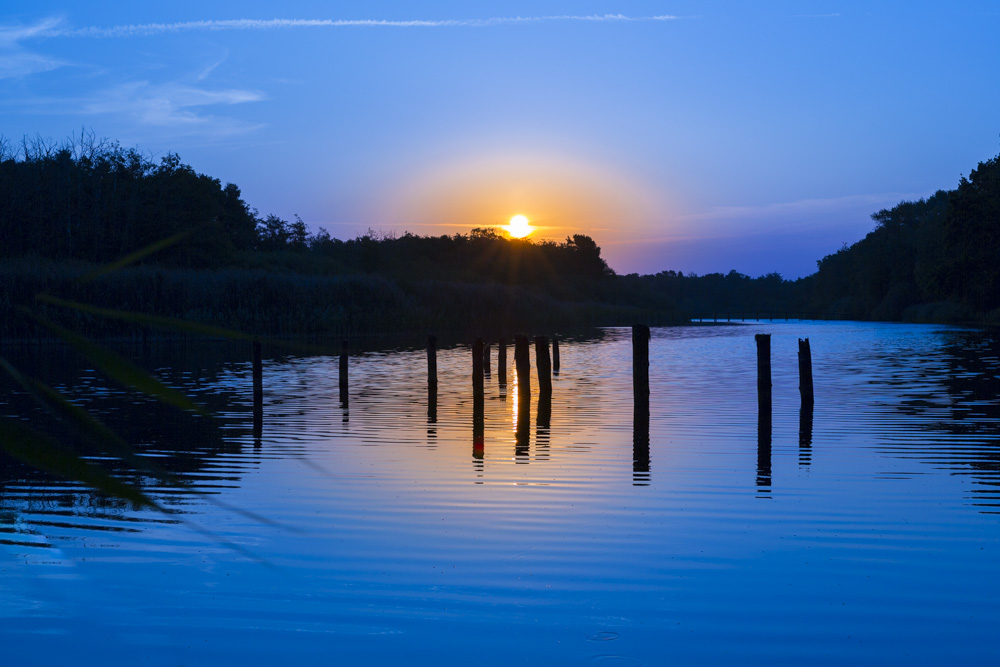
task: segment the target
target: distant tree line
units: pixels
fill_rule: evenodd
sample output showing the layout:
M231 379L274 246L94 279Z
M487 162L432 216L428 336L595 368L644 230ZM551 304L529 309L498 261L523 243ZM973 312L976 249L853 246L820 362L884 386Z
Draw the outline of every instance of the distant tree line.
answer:
M731 269L728 273L691 274L670 270L651 275L640 276L635 274L621 277L634 289L668 294L679 310L690 316L703 318L780 317L821 316L820 312L812 312L817 306L810 300L812 279L785 280L776 272L754 278Z
M871 215L876 227L863 239L821 259L815 274L791 282L774 273L754 278L733 271L699 276L667 270L651 276L624 276L631 283L649 291L666 293L681 311L696 316L720 317L762 314L862 320L987 323L1000 324L1000 155L980 164L951 191L940 190L927 199L905 201Z
M940 190L926 200L906 201L871 215L877 226L863 239L819 260L819 271L813 276L812 299L816 306L835 317L861 319L939 321L1000 321L1000 159L1000 155L980 164L951 191Z

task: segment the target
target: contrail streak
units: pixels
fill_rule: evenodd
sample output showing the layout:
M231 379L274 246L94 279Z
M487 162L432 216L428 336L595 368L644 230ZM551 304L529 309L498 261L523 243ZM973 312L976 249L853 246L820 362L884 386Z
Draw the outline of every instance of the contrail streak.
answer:
M140 36L180 32L201 31L266 30L302 28L347 28L351 27L396 28L484 27L515 24L558 22L659 22L675 20L680 17L665 15L632 17L620 14L604 14L600 15L560 15L529 17L500 17L481 19L411 20L345 19L271 19L267 20L245 19L189 21L185 22L120 25L110 27L56 28L39 31L35 36L54 37L79 37L106 38Z

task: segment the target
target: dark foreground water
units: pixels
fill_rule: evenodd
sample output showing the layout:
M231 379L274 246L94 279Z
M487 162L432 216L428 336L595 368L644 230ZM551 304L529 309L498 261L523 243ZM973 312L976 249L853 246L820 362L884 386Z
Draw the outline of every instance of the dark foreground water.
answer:
M157 358L158 374L218 412L216 426L118 391L90 370L69 371L62 355L46 350L25 361L112 424L186 482L185 490L148 488L172 513L138 511L9 463L0 468L0 650L4 665L388 664L579 664L583 665L788 664L1000 664L1000 459L999 344L981 332L926 326L792 322L741 326L654 329L651 344L651 414L647 432L632 410L630 332L615 329L561 346L562 365L549 406L534 393L528 414L519 414L516 384L499 393L495 363L486 387L482 434L474 427L469 348L440 351L437 401L428 399L423 351L374 353L352 358L349 406L340 404L334 357L293 357L265 360L265 427L259 441L252 434L250 364L202 349L179 348ZM754 332L773 333L774 418L770 434L757 423ZM806 336L812 341L816 394L814 413L799 411L795 339ZM8 381L0 405L7 413L27 410Z

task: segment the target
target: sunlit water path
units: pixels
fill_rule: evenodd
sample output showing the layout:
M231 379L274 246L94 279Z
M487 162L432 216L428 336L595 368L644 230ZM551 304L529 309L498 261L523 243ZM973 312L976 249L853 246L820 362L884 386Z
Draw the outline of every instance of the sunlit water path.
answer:
M118 391L90 370L69 370L62 357L37 370L185 480L186 489L149 489L172 513L141 512L8 463L0 471L0 631L8 664L271 664L292 660L338 664L594 664L599 665L732 664L999 663L995 633L1000 621L1000 414L997 339L981 332L929 326L791 322L652 330L649 451L632 411L630 332L614 329L563 344L548 419L534 379L530 413L519 415L516 382L499 391L495 363L487 384L481 443L474 431L470 349L441 350L436 401L428 395L424 351L394 351L351 357L350 402L339 402L335 357L296 357L265 360L265 426L259 440L252 434L250 363L178 348L159 361L158 375L195 396L217 413L216 426ZM772 332L774 399L770 439L758 429L754 332ZM796 338L812 341L816 402L812 417L799 409ZM0 411L21 413L23 401L5 384Z

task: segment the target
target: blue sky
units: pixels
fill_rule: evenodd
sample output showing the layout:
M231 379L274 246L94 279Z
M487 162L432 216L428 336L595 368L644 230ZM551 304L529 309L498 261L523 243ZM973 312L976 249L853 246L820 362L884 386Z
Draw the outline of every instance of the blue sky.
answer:
M616 271L648 273L666 269L703 273L733 269L753 275L776 271L791 279L815 271L815 261L871 231L871 212L955 185L962 174L1000 152L1000 2L790 2L633 1L601 2L259 2L83 3L7 0L0 11L0 133L13 142L36 134L59 141L84 128L158 157L172 150L196 170L239 185L250 206L349 238L367 230L443 234L503 222L516 213L527 214L547 238L590 233Z

